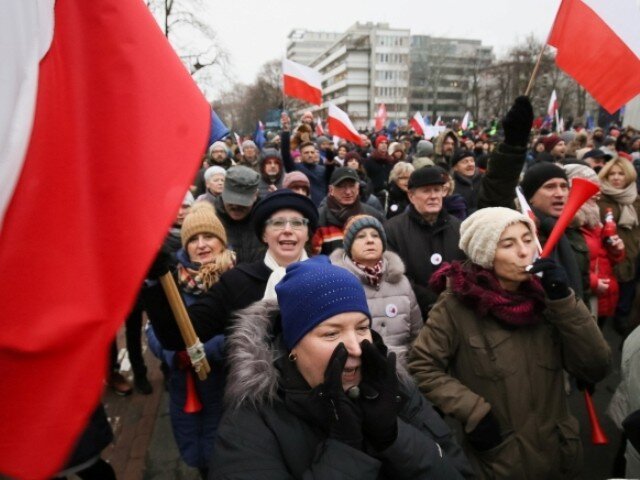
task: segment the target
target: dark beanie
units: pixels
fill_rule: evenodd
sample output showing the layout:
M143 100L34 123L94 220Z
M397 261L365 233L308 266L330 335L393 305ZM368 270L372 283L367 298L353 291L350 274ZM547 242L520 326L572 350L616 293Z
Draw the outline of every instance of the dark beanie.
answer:
M322 322L336 315L351 312L360 312L371 319L366 297L362 284L355 275L344 268L332 265L326 256L320 255L308 260L294 263L288 266L286 274L275 288L280 309L283 340L286 347L289 351L309 332Z
M526 199L529 200L544 183L553 178L561 178L568 181L566 173L563 168L553 163L544 162L535 164L526 171L521 183L521 188Z
M355 215L349 218L344 227L344 233L343 244L345 252L351 259L351 247L356 236L359 231L365 228L373 228L378 231L383 247L383 251L386 250L387 244L387 240L385 231L381 222L372 216L363 214L361 215Z
M554 134L545 137L541 140L545 148L546 153L547 152L551 152L552 149L562 140L558 135Z
M454 153L451 159L451 167L455 166L457 163L464 159L468 157L471 157L475 159L475 157L473 153L467 150L461 149L457 149Z
M281 189L267 195L257 203L251 215L256 236L261 240L265 224L272 214L279 210L285 209L289 209L297 211L305 218L309 220L309 234L311 236L317 227L318 221L318 211L316 207L309 198L287 189Z

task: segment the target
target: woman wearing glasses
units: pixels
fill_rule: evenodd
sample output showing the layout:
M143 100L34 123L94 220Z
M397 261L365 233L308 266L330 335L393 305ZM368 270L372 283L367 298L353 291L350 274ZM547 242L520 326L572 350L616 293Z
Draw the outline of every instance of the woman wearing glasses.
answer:
M318 223L318 211L310 199L287 189L283 189L269 194L255 205L252 215L256 235L268 248L263 260L252 263L241 263L221 276L219 282L211 288L196 302L186 308L197 334L202 342L222 333L229 326L233 314L238 310L244 308L261 299L275 298L275 285L284 277L286 268L289 264L308 259L305 248ZM147 295L154 296L151 303L156 311L150 313L157 336L165 348L179 350L185 348L172 315L162 291L158 289L150 289ZM162 252L152 266L149 277L157 277L167 272Z

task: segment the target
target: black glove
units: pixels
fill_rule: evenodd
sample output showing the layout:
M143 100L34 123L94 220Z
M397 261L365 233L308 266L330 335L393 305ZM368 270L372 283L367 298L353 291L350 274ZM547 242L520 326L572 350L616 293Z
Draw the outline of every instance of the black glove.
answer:
M499 445L502 441L502 437L500 431L500 426L491 409L480 421L474 430L467 434L467 438L471 445L477 450L481 452L489 450Z
M361 343L362 354L361 359L362 379L360 385L360 403L363 415L363 422L362 426L365 437L378 452L384 450L394 443L398 434L398 422L397 418L400 400L398 386L398 380L396 370L396 353L390 353L387 357L387 349L381 341L375 345L366 340Z
M170 271L171 260L172 260L170 252L167 246L163 244L162 248L160 250L154 260L147 274L146 278L156 280L165 274Z
M640 452L640 410L636 410L636 411L627 416L622 423L625 435L635 449Z
M535 273L542 272L541 282L548 299L555 300L568 297L570 293L568 285L568 278L565 269L551 258L538 258L533 264L533 266L529 273Z
M518 96L504 118L502 122L505 138L505 143L511 146L515 146L526 147L528 143L529 137L533 122L534 115L532 106L528 97L524 96Z
M363 439L362 434L362 421L361 414L356 404L348 398L343 389L342 380L342 373L348 357L348 353L343 343L340 343L333 352L325 371L324 383L316 387L318 397L323 400L324 405L329 411L330 430L329 437L347 444L357 449L362 450Z

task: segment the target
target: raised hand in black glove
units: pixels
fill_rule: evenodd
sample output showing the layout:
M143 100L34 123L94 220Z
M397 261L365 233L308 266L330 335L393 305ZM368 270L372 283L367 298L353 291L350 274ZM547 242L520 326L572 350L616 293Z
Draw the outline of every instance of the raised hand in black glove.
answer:
M551 258L538 258L533 264L532 268L529 273L536 274L534 273L542 272L541 282L548 299L555 300L568 297L570 293L568 285L568 278L565 269Z
M500 431L500 426L491 409L480 421L474 430L467 434L467 439L475 449L481 452L489 450L499 445L502 441L502 437Z
M164 243L150 267L146 277L149 279L156 280L165 274L170 271L171 260L171 255L168 247Z
M387 357L387 350L381 340L373 344L365 339L361 344L362 355L361 360L362 379L360 385L360 403L363 415L363 421L362 428L366 439L376 450L381 451L389 447L396 440L398 433L398 421L397 417L400 401L396 368L396 353L390 353Z
M518 96L502 121L506 144L512 146L526 147L527 145L534 118L532 106L528 97L524 96Z
M324 383L316 387L318 397L323 400L324 407L328 409L330 425L329 437L361 450L363 441L362 432L362 419L358 406L348 398L344 391L342 383L342 375L348 356L347 348L341 342L333 352L325 371Z

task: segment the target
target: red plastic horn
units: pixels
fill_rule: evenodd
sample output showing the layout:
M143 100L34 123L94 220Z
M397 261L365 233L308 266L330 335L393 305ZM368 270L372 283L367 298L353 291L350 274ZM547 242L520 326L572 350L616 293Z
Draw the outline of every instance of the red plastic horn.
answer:
M202 410L203 406L199 398L195 385L194 374L193 370L189 369L190 370L186 370L186 398L183 410L186 413L196 413Z
M600 424L593 403L591 396L585 388L584 393L585 401L588 414L591 426L592 440L593 445L607 445L609 441Z
M599 191L599 186L593 182L580 178L573 178L569 196L563 212L558 219L545 244L540 257L548 257L553 250L559 240L576 213L585 202Z

